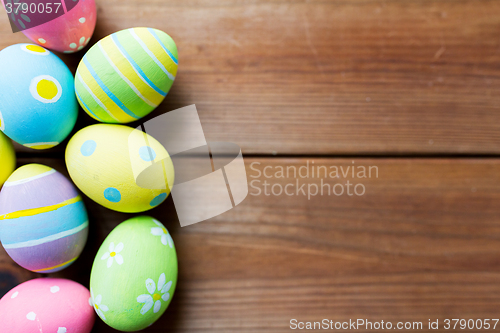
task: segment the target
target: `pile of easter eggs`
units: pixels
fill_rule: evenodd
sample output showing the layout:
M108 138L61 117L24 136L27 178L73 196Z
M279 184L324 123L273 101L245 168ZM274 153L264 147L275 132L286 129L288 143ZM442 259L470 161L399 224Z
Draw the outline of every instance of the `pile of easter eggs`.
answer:
M156 186L155 190L136 185L134 170L144 170L155 163L161 163L164 177L173 183L174 169L169 155L161 143L141 130L122 125L145 117L161 103L170 89L177 73L178 62L177 48L172 38L160 30L149 28L132 28L116 32L102 39L92 46L83 57L74 76L61 59L49 50L70 53L75 52L86 46L94 30L96 13L94 0L85 0L57 19L23 31L34 43L11 45L0 52L0 241L11 259L27 270L43 274L57 272L71 265L83 252L89 232L89 218L82 198L83 194L108 209L126 213L142 213L160 205L170 193L169 186ZM51 332L89 333L94 325L95 313L109 326L122 331L137 331L150 326L166 311L176 287L178 271L176 252L172 238L162 223L151 217L142 215L133 217L121 223L107 236L97 253L90 274L90 290L74 281L55 278L37 278L18 285L5 294L0 302L2 332ZM60 145L73 131L80 107L98 123L79 130L70 139L66 147L65 160L70 179L51 167L39 164L24 165L16 169L16 158L11 140L27 148L41 150Z

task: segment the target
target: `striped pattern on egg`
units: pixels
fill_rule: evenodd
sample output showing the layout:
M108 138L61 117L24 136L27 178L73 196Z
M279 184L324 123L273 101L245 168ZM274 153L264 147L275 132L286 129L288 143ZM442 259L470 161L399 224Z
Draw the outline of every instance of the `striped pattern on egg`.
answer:
M40 164L30 164L19 168L13 173L5 183L0 193L0 239L3 246L11 258L21 266L34 272L47 273L59 271L68 266L78 258L86 243L88 232L88 216L84 205L80 196L70 181L54 169Z
M160 30L149 28L132 28L117 32L102 39L87 52L78 66L75 79L75 86L77 98L81 106L90 116L99 121L109 123L127 123L144 117L157 107L164 99L171 87L177 74L178 62L177 48L172 38Z

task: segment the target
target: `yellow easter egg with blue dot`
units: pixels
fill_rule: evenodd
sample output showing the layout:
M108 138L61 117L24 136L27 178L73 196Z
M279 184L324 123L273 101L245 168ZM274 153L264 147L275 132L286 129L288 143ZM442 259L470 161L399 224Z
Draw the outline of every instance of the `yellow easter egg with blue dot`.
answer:
M11 140L0 131L0 162L1 160L0 167L0 188L15 169L16 161L15 152Z
M78 113L78 105L74 92L74 77L62 60L48 50L40 46L32 44L15 44L0 51L0 130L13 140L24 146L35 149L46 149L54 147L64 140L72 130L76 122Z
M174 181L174 167L169 155L163 146L151 136L139 130L124 125L110 124L96 124L84 128L75 134L69 142L66 151L66 163L70 176L79 189L90 198L106 208L121 212L134 213L147 211L159 205L168 197ZM137 182L138 177L151 167L160 172L152 173L148 183L155 186L140 187Z
M77 98L81 106L90 116L99 121L107 123L128 123L141 118L153 111L163 100L169 91L177 74L178 62L178 56L176 44L170 36L162 31L151 28L130 28L112 34L102 39L87 52L78 66L75 79L75 86Z

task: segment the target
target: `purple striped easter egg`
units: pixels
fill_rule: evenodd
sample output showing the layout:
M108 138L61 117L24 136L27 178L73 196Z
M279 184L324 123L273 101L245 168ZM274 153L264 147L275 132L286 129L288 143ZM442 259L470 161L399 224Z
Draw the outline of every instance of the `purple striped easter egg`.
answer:
M68 179L52 168L38 164L30 164L18 168L8 179L0 192L0 241L11 258L21 266L32 271L42 273L49 273L58 271L68 266L78 258L86 243L88 232L88 216L80 195Z

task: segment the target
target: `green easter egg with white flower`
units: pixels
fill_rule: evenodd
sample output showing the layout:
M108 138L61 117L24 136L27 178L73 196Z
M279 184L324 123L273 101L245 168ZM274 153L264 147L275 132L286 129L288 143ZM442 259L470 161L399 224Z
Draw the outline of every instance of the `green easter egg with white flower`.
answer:
M98 316L107 324L117 330L128 332L141 330L149 326L161 317L170 303L177 283L178 267L176 251L171 237L166 228L154 218L146 216L139 216L127 220L118 225L108 236L101 246L95 258L92 268L90 281L91 293L91 301Z

